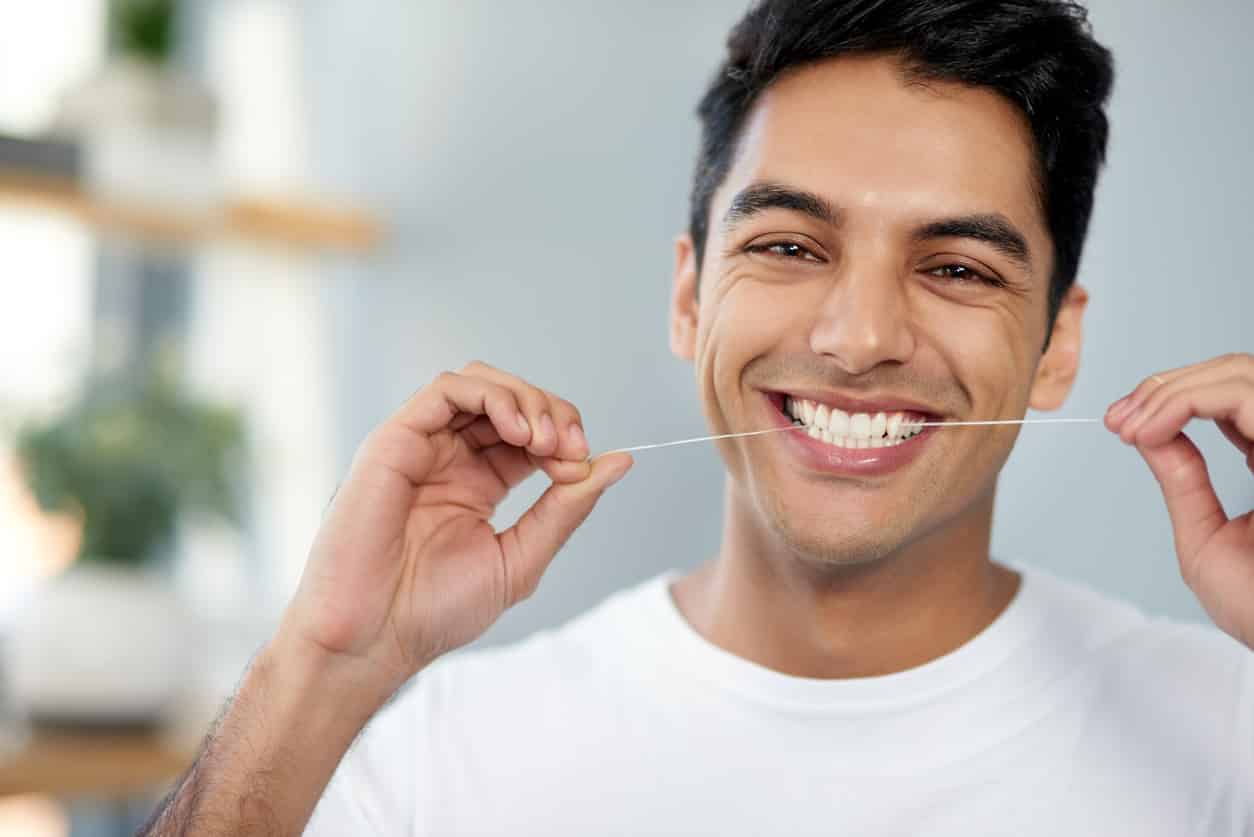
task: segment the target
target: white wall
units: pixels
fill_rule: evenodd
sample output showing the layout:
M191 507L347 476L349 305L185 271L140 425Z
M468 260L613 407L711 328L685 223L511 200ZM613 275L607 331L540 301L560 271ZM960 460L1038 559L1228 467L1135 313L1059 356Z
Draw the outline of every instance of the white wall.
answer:
M594 449L699 434L704 429L688 367L667 352L665 322L672 235L682 227L697 129L691 110L720 54L726 30L745 7L739 0L706 0L669 4L470 0L331 0L304 6L315 172L325 186L383 204L397 226L391 250L375 265L344 263L328 267L341 469L368 428L440 371L482 357L573 399L583 410ZM1112 155L1082 273L1094 295L1083 372L1068 415L1095 416L1146 373L1230 350L1254 350L1251 290L1243 273L1254 172L1246 158L1254 112L1243 86L1254 68L1243 39L1254 30L1254 8L1242 3L1102 0L1093 4L1098 33L1119 58ZM999 557L1032 562L1135 600L1158 612L1195 617L1198 611L1176 575L1167 523L1151 476L1135 456L1101 430L1080 426L1026 430L1005 474L994 546ZM607 499L555 563L535 597L506 616L485 641L503 641L564 619L623 585L671 566L694 566L717 548L722 470L712 447L694 446L638 456L637 468ZM1214 431L1201 430L1223 497L1247 509L1254 500L1250 475ZM542 488L533 483L502 512L509 519Z

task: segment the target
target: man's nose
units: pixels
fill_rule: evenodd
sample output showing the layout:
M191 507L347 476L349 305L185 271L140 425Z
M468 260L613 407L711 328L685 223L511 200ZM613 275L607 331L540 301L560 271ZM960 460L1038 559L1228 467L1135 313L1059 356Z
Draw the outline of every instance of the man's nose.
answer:
M885 362L906 362L914 351L915 342L904 278L886 259L856 261L847 258L837 269L832 285L822 302L810 334L810 347L815 353L831 357L850 375L862 374Z

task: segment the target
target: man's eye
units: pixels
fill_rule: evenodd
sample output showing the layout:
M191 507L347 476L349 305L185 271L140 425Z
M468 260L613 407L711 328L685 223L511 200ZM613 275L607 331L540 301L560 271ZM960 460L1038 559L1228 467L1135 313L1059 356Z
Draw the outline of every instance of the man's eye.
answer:
M808 261L821 262L821 260L806 248L794 242L776 242L774 243L755 245L747 248L748 252L755 253L765 253L787 259L804 260Z
M989 275L960 264L946 264L925 271L930 275L957 283L977 282L988 285L999 286L1004 284L999 278Z

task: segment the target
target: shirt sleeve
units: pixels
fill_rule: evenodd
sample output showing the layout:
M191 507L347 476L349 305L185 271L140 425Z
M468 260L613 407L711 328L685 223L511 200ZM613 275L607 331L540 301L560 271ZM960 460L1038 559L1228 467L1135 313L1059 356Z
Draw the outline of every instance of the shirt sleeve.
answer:
M318 804L304 832L307 837L341 837L348 834L412 835L414 831L415 789L415 770L419 743L416 739L419 684L416 680L410 682L372 719L343 758Z

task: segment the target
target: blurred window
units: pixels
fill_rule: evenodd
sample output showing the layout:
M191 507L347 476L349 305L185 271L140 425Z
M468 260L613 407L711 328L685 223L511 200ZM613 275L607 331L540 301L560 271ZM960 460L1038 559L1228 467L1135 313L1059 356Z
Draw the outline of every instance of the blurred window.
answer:
M92 70L102 58L105 46L105 0L60 0L50 3L31 2L27 0L0 0L0 110L0 131L26 135L37 133L45 127L54 113L60 92L69 84L79 80Z
M50 411L73 394L88 361L95 254L91 233L70 219L0 203L0 373L0 417L10 418ZM86 77L100 61L105 47L105 0L60 0L54 3L32 3L27 0L0 0L0 131L13 135L37 135L49 124L64 89ZM40 519L20 485L7 448L0 448L0 592L0 625L26 586L64 561L66 550L73 550L72 540Z

